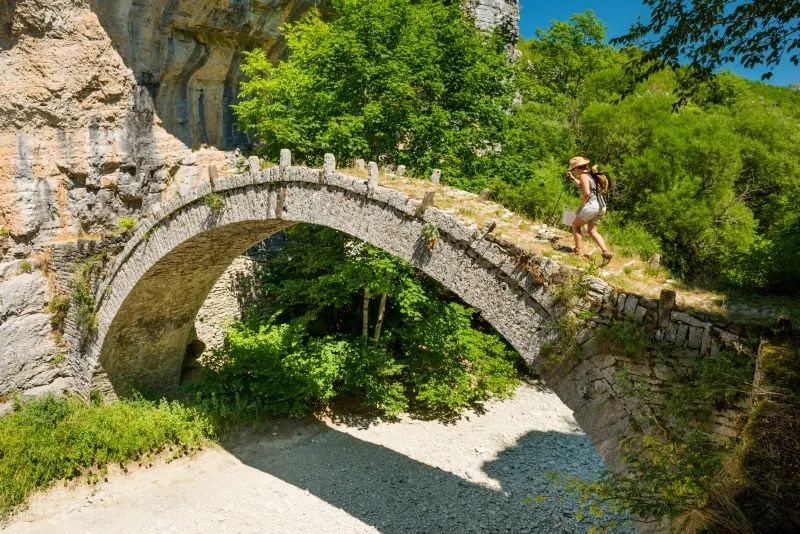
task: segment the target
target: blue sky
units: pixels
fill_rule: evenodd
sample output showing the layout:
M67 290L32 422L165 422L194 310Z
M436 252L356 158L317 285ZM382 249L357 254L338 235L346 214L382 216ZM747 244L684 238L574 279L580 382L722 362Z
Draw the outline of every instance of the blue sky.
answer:
M520 26L522 37L533 37L536 29L547 27L552 20L567 20L570 15L591 8L595 13L607 26L607 36L612 37L621 36L640 14L644 20L649 12L640 0L558 0L554 1L532 0L520 0L521 6L521 17ZM793 83L800 82L800 67L794 66L787 60L773 71L773 78L767 83L784 86ZM744 77L758 80L765 69L747 70L737 66L732 66L733 70Z

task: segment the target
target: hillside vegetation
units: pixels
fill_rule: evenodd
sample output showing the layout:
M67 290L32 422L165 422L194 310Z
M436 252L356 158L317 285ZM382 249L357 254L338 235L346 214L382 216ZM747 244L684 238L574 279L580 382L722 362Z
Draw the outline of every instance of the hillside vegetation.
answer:
M673 275L695 285L797 295L800 290L800 217L792 207L800 189L800 169L793 163L795 147L800 145L800 95L794 91L747 81L725 72L703 85L687 104L675 110L680 71L662 71L639 84L632 95L622 98L618 88L627 87L624 65L632 51L620 51L607 44L603 25L590 11L576 15L566 22L557 22L519 45L521 58L509 65L502 35L484 39L462 15L458 6L448 2L392 0L369 2L335 0L329 21L316 12L285 29L290 56L274 67L259 49L248 54L243 66L247 79L242 86L243 101L234 107L241 127L257 135L257 150L271 159L286 146L307 163L318 164L326 151L345 162L361 157L387 164L404 164L416 175L427 176L434 167L443 169L444 182L473 192L489 187L501 203L522 214L542 221L579 201L574 187L562 175L569 157L579 153L608 168L615 182L608 200L610 212L602 224L616 250L647 259L658 252Z

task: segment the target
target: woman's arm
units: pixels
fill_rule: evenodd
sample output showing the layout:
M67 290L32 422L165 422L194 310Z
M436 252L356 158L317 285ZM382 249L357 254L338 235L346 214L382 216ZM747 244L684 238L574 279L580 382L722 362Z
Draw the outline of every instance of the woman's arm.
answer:
M567 171L566 176L573 181L574 185L579 188L580 188L580 182L578 178L576 178L572 171Z
M582 198L580 206L577 211L580 211L589 199L591 192L588 174L582 173L579 179L579 186L581 190L582 194Z

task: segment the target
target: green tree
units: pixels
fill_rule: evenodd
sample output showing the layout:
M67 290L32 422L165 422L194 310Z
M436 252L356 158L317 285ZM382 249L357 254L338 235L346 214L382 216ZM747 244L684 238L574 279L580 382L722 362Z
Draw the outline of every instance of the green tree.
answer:
M712 1L693 1L687 9L685 0L643 0L651 8L648 22L637 21L626 34L614 40L615 43L640 47L642 53L633 56L632 66L637 82L664 68L678 69L682 63L687 62L691 68L685 85L691 92L697 88L699 82L709 80L718 68L736 61L749 68L764 65L770 69L761 77L768 80L772 75L771 68L777 66L786 56L795 65L800 64L800 55L796 52L800 46L800 2L796 0L753 0L734 2Z
M269 257L263 272L263 284L271 298L268 318L255 318L233 325L226 335L225 349L209 364L207 385L201 389L203 398L213 402L216 409L224 410L229 404L251 412L302 413L339 395L351 395L389 415L408 409L449 417L469 404L491 397L509 395L516 384L515 354L495 332L475 318L475 311L458 302L455 296L414 269L411 265L357 239L327 228L298 225L286 231L287 244Z
M512 71L502 39L498 36L483 36L465 16L457 2L394 0L332 0L329 20L314 9L298 23L283 26L289 57L274 67L260 48L246 54L242 69L246 78L241 87L242 101L233 107L241 127L257 136L259 151L274 159L281 148L291 147L302 161L318 162L326 151L346 162L361 157L407 165L412 171L425 172L436 165L458 175L470 174L484 148L498 142L513 98Z

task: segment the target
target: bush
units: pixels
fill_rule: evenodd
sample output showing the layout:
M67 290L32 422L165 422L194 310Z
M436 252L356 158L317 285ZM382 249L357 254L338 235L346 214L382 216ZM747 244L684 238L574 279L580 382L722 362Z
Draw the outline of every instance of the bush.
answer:
M319 10L312 10L299 21L281 28L290 52L285 60L275 65L261 48L245 53L242 68L245 78L240 88L241 101L233 106L240 128L256 135L259 151L275 160L281 148L290 147L298 159L318 163L325 152L332 152L343 162L362 157L407 165L411 173L428 174L433 167L441 168L446 176L472 176L480 158L476 148L497 143L513 99L512 72L503 38L483 36L455 2L388 0L357 1L333 0L323 17Z
M48 310L51 315L51 326L54 331L63 335L65 322L71 303L71 299L69 295L54 295L48 304Z
M117 224L118 230L122 233L126 233L132 230L136 227L136 221L133 217L124 216L119 218Z
M310 350L305 343L302 324L273 324L251 325L236 323L227 329L224 350L216 352L204 364L204 380L195 388L201 405L223 419L232 417L245 420L265 414L299 416L307 414L309 409L331 398L334 393L334 383L341 379L343 363L348 347L329 340L318 340Z
M75 397L57 399L51 395L28 402L16 404L14 412L0 419L0 517L7 515L24 502L33 491L46 488L56 480L73 478L85 474L96 476L104 471L107 464L132 461L167 449L175 457L196 450L212 432L208 422L194 410L166 401L155 403L140 399L120 401L109 404L88 404Z
M659 240L648 232L642 225L636 222L623 222L623 214L610 212L603 218L601 229L607 237L608 245L616 251L626 256L637 256L644 260L649 260L656 254L661 254L661 246Z

